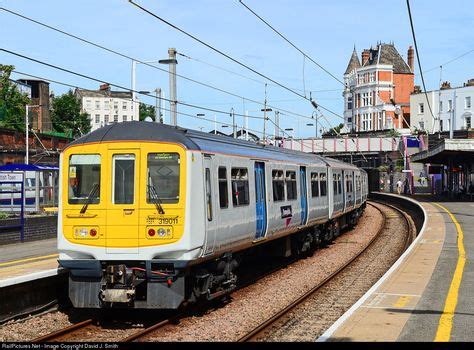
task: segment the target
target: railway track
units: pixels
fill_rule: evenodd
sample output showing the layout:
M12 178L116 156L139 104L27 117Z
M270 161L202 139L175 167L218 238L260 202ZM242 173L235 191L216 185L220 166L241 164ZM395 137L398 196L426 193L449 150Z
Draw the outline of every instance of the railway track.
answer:
M331 281L362 255L377 239L382 232L386 229L388 216L384 214L379 207L371 203L367 203L376 208L382 213L383 221L380 229L365 248L361 249L356 256L342 266L316 286L279 312L256 327L250 332L238 340L239 342L253 341L261 338L264 333L298 306L317 292ZM33 342L77 341L87 339L86 334L90 333L101 332L102 328L99 321L91 318L72 325L33 340ZM154 333L161 328L171 324L176 324L179 319L186 316L180 313L179 315L174 315L173 317L160 320L150 326L146 327L117 340L121 342L144 341L148 335ZM408 215L393 207L391 207L401 213L407 223L408 227L413 226ZM260 279L269 275L279 268L274 268L255 278ZM408 234L403 248L406 249L411 241ZM251 281L247 281L241 288L252 283ZM386 206L390 206L384 203L378 203Z
M379 238L387 229L391 217L386 214L381 208L369 202L367 203L373 206L381 212L383 217L383 223L375 236L371 240L368 245L359 251L360 252L342 266L332 273L326 278L307 292L302 295L286 307L258 325L253 329L238 340L240 342L244 342L255 341L266 338L266 334L274 328L275 328L277 323L283 320L286 316L292 312L302 304L320 291L326 286L346 271L348 267L355 263L368 249L370 249ZM376 202L380 205L386 206L398 212L405 222L407 228L407 232L402 251L406 250L416 234L416 230L413 223L408 215L399 209L386 203Z

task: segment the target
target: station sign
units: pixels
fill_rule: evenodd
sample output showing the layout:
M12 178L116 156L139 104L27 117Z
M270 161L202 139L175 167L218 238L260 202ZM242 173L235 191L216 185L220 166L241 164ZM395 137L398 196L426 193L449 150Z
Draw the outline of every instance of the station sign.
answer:
M23 182L23 173L2 172L0 172L0 173L0 183L5 182Z

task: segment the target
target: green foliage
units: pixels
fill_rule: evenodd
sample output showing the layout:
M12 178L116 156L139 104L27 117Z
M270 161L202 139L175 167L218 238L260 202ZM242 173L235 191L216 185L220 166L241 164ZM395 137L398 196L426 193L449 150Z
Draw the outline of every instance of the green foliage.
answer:
M26 94L20 92L16 85L9 80L14 67L10 65L0 65L0 127L3 127L23 131L25 127L25 111L26 105L30 103L30 100Z
M323 132L323 136L337 136L340 132L340 131L344 126L344 124L342 123L337 126L324 133Z
M156 111L154 106L143 104L145 103L140 103L139 108L139 120L141 121L145 120L146 117L150 117L153 121L155 121Z
M80 102L73 93L71 89L66 94L53 98L52 103L52 111L51 115L54 131L62 133L71 134L75 138L83 135L89 132L91 128L89 117L87 113L82 113L81 110Z
M396 137L400 136L400 133L394 129L392 129L388 132L388 136L391 137Z

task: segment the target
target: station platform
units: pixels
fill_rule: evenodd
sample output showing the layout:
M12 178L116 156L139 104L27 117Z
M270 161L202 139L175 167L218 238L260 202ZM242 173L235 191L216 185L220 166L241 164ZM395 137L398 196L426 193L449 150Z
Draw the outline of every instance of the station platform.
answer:
M474 202L446 202L428 195L421 195L408 198L418 202L425 212L426 220L416 239L409 248L383 277L356 303L316 341L345 341L473 341L472 324L474 317L474 301L472 294L474 283L474 272L472 260L474 256Z
M4 245L0 245L0 288L51 276L58 274L58 266L57 239L51 239Z

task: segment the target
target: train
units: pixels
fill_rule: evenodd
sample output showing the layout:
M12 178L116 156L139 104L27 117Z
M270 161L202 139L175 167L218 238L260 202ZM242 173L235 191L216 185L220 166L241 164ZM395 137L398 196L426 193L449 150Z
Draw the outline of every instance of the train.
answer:
M158 123L131 121L102 127L74 141L63 150L60 157L60 194L58 212L58 237L59 263L69 274L69 298L75 308L177 309L189 303L218 298L230 293L236 288L241 264L253 253L263 260L276 256L287 257L306 253L337 237L343 228L355 225L365 208L368 192L367 172L352 165L321 156Z

